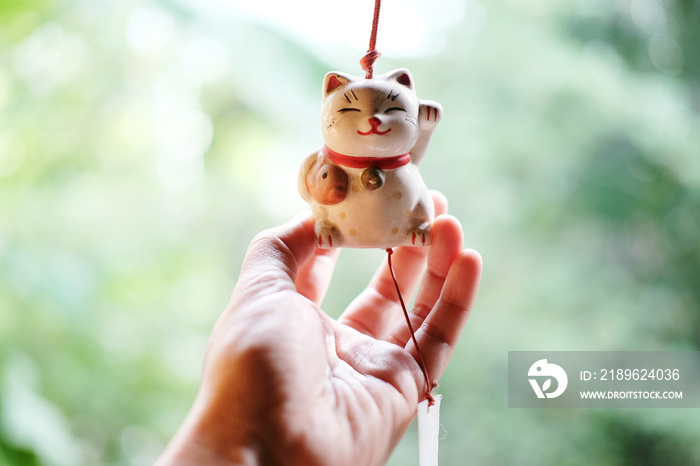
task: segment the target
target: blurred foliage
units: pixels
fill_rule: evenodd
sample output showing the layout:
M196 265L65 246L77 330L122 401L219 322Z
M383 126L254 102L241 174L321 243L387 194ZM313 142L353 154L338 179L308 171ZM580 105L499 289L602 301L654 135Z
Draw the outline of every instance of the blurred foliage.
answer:
M317 48L289 32L238 14L223 4L149 0L4 0L0 8L0 465L136 465L152 463L185 415L195 393L208 332L226 302L248 241L260 230L286 220L305 206L296 193L296 170L306 154L319 145L318 112L320 81L329 68L358 73L359 50ZM446 111L422 168L427 184L443 191L465 227L466 243L484 255L485 272L476 309L440 389L443 394L441 465L681 465L700 464L700 420L692 410L508 410L505 371L508 350L699 350L700 342L700 2L691 0L577 0L560 4L543 2L444 0L465 15L444 33L444 44L423 57L399 58L386 53L376 65L381 72L403 65L412 69L421 97L441 101ZM382 251L344 251L325 308L335 316L360 289L383 256ZM415 430L410 430L390 464L416 464Z

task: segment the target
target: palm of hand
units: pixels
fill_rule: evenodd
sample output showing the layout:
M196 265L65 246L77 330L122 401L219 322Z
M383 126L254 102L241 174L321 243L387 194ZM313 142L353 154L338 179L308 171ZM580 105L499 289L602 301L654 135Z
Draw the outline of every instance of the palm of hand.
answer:
M251 244L230 302L212 333L205 362L202 386L194 410L202 413L195 422L211 436L203 442L238 464L383 465L415 415L417 402L426 394L425 380L417 360L418 356L396 298L396 292L386 264L380 268L368 287L356 298L336 322L320 309L337 256L337 250L314 249L313 225L308 219L262 233ZM397 248L393 258L402 294L411 296L426 269L410 318L430 375L436 380L443 373L469 313L478 285L481 263L477 252L462 249L462 229L455 218L441 215L433 224L433 244L427 248ZM446 204L439 195L435 200L437 213L445 212Z

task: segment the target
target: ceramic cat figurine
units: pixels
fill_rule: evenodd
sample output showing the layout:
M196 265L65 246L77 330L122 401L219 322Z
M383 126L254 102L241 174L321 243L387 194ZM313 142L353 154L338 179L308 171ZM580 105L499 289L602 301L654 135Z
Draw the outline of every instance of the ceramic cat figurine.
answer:
M430 229L434 216L433 202L418 170L433 131L442 116L442 107L436 102L418 100L412 78L407 69L399 69L389 73L368 79L335 72L328 73L324 78L321 123L325 145L307 158L301 167L298 182L301 195L310 204L315 222L315 231L319 247L390 248L401 245L423 246L430 244Z

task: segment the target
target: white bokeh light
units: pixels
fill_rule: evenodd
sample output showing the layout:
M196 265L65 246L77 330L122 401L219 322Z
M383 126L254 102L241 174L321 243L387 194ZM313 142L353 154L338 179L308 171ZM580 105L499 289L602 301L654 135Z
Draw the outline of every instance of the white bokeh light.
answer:
M663 73L670 75L679 75L683 71L684 63L684 56L682 48L675 39L665 34L654 34L649 43L649 56L654 66Z
M298 36L318 45L340 44L365 51L368 47L374 9L374 1L370 0L350 3L342 2L329 2L321 0L306 0L303 4L281 0L262 0L254 2L242 0L217 0L223 4L240 13L279 28L294 32ZM378 30L377 49L395 56L423 54L437 46L442 42L439 36L445 29L454 25L463 19L467 8L467 2L456 0L436 0L428 5L414 0L397 0L382 3Z

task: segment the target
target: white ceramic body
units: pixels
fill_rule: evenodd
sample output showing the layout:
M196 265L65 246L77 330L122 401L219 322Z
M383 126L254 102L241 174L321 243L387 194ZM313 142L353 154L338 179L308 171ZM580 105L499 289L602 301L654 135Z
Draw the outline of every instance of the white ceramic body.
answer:
M324 79L324 96L321 112L321 128L325 143L332 153L342 154L342 161L325 159L323 149L312 153L302 165L299 175L299 189L302 196L311 205L319 247L344 247L389 248L401 245L421 246L430 244L430 226L434 218L434 207L427 188L420 175L418 166L424 154L433 130L441 118L442 110L438 103L417 99L410 72L400 69L393 72L370 79L329 72ZM346 190L332 203L315 194L314 176L308 175L322 163L334 165L347 175ZM361 181L362 171L371 166L382 166L382 187L370 190ZM410 153L410 162L396 166L383 167L382 162ZM352 166L355 159L366 161L366 165L358 168Z

